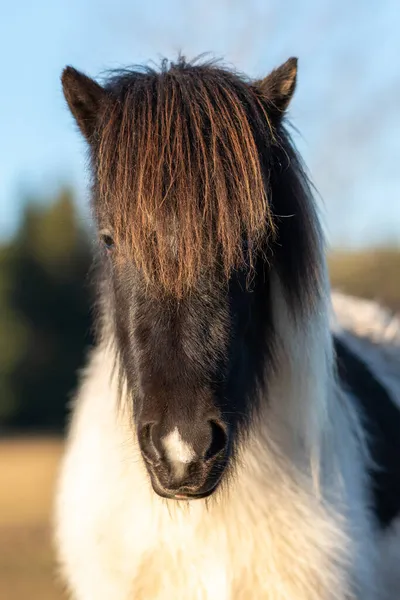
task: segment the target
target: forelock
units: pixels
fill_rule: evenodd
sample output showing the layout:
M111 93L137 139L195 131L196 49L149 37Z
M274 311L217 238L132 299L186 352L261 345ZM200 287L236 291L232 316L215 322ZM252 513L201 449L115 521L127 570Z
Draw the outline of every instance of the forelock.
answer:
M274 237L275 227L267 192L267 173L260 152L265 156L272 139L272 131L264 105L255 86L234 74L212 65L191 65L182 61L168 66L164 64L160 72L149 70L124 73L113 79L107 88L113 100L102 117L96 161L99 203L110 219L117 245L126 248L148 282L155 283L178 296L193 286L201 272L217 268L228 278L232 270L246 263L251 270L257 250Z

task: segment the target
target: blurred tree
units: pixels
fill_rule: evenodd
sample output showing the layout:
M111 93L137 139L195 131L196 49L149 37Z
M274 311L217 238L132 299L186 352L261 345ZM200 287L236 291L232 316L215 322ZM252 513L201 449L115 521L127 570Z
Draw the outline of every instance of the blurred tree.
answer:
M19 231L11 242L0 249L0 389L0 425L21 428L61 428L64 422L67 400L75 385L77 368L83 363L84 349L91 341L90 304L89 282L87 276L90 264L90 255L87 235L79 225L71 191L65 188L48 208L39 208L37 204L31 203L27 205Z

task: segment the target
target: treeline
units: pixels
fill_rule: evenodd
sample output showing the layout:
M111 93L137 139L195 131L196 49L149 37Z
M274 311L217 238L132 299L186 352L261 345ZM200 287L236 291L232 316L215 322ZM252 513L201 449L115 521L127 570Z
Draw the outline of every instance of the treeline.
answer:
M393 311L400 313L400 248L389 247L355 252L348 252L338 251L329 256L329 266L332 285L346 293L380 302Z
M0 246L0 428L41 429L59 430L64 425L67 400L75 385L76 373L84 358L84 348L91 343L90 296L87 274L90 264L88 236L81 226L76 212L72 194L69 190L63 189L53 203L43 208L37 203L29 203L24 212L19 229L11 241Z
M87 231L83 227L76 211L72 193L65 188L52 203L43 207L37 203L27 204L18 230L12 240L0 245L0 429L60 430L65 422L67 402L76 384L76 373L84 361L85 351L92 342L91 314L92 294L89 274L91 261ZM333 284L348 293L381 301L395 311L400 311L400 251L395 249L353 253L338 253L330 256L330 270Z

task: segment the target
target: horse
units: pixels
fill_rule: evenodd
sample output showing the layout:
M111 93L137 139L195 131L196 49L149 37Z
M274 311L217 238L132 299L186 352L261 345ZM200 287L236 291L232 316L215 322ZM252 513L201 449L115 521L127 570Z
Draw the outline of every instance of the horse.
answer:
M90 351L74 400L55 501L54 535L60 575L74 600L378 600L399 598L400 584L396 562L400 557L400 385L400 323L394 316L390 323L395 336L387 340L387 317L359 307L359 301L339 294L332 300L325 255L326 247L311 183L289 134L286 112L296 87L297 59L291 58L262 79L251 79L215 61L187 61L181 57L154 67L134 67L111 72L101 84L69 65L62 73L62 87L69 108L87 143L92 179L92 211L95 224L96 344Z

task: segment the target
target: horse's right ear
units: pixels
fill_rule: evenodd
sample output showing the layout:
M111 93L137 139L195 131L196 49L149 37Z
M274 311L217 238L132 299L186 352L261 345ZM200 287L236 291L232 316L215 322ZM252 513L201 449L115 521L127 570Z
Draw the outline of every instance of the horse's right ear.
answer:
M61 79L65 98L72 113L81 131L88 141L90 141L96 128L99 111L106 101L107 97L106 91L95 81L72 67L68 66L63 71Z

